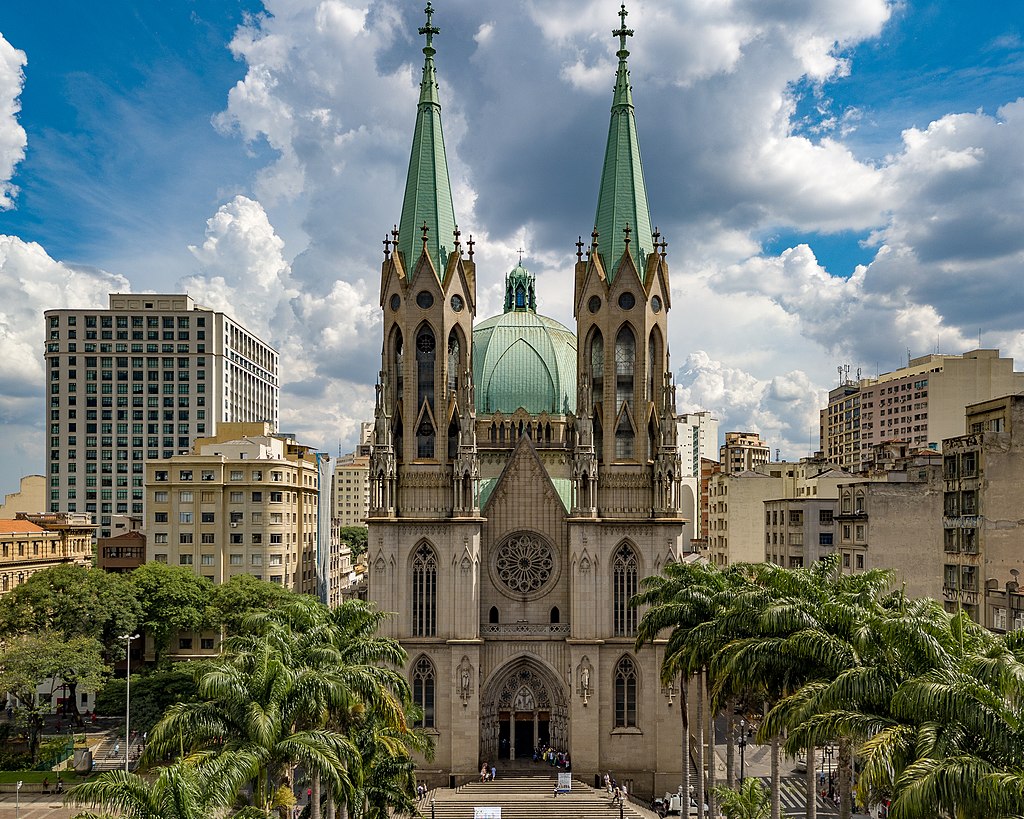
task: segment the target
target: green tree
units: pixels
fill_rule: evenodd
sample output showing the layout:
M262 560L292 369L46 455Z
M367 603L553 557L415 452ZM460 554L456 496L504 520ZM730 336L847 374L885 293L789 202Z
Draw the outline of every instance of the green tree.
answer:
M226 582L214 586L210 592L207 619L210 625L223 627L230 634L240 633L245 617L254 612L271 610L283 605L294 597L295 593L277 583L260 580L249 574L234 575Z
M737 791L724 786L717 787L716 791L721 812L727 819L767 819L770 813L771 807L770 793L757 777L748 777L739 786Z
M47 631L36 634L21 634L7 640L0 648L0 690L12 692L22 704L22 713L28 733L30 754L34 763L39 762L39 750L44 711L36 704L36 692L39 685L48 681L54 687L58 678L70 688L72 702L79 685L92 689L98 688L109 670L104 662L101 643L93 637L77 636L68 639L56 632Z
M133 674L131 680L131 726L140 732L149 732L171 705L197 697L197 688L195 680L196 662L157 669L140 674ZM126 687L124 678L112 678L107 681L96 697L95 710L99 715L124 716L126 703Z
M346 526L339 529L339 537L341 541L349 546L351 550L351 555L353 563L357 562L359 557L367 551L368 537L368 530L366 526Z
M137 629L142 609L134 590L124 576L70 564L66 564L35 573L24 583L0 597L0 632L6 634L44 631L52 631L69 638L80 636L92 637L100 641L111 658L123 656L123 636Z
M221 772L215 763L198 764L179 762L158 770L155 779L119 770L108 771L69 790L65 799L67 804L97 808L104 812L89 810L78 813L75 819L206 819L228 804L223 797L224 789L218 785Z
M173 635L179 631L197 631L207 625L207 611L213 586L210 581L196 576L184 567L171 567L161 563L151 562L140 566L129 575L131 585L142 606L141 626L153 637L158 661L167 647Z

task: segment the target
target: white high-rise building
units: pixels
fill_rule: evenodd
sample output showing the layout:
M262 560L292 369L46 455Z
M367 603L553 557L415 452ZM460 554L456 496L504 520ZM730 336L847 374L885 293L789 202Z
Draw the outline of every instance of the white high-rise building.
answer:
M113 515L143 514L145 461L188 453L195 438L215 435L219 423L266 421L275 432L279 421L278 352L224 313L196 305L188 295L110 294L108 309L61 309L45 311L46 365L49 396L46 407L48 507L50 511L88 513L99 526L98 536L109 537Z
M719 421L708 411L704 410L693 413L682 414L677 418L679 448L682 464L682 476L687 477L700 477L700 458L715 460L718 456Z

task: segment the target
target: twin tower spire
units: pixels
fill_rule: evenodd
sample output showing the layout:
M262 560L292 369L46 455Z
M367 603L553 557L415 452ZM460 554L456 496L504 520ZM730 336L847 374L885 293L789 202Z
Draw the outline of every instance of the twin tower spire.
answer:
M456 224L442 129L433 39L441 30L432 24L434 9L429 1L425 9L426 24L417 31L425 36L424 61L417 114L396 250L403 254L405 270L410 277L420 253L425 248L439 273L445 269L449 252L454 248ZM610 123L600 186L595 224L597 250L611 278L627 248L632 252L638 268L643 269L645 257L655 249L635 121L627 61L626 38L634 34L625 24L627 13L624 3L619 11L620 27L612 34L619 39L618 62Z

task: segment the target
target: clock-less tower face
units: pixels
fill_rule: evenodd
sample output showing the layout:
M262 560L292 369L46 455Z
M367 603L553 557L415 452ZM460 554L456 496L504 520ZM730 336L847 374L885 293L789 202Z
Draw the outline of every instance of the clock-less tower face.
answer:
M531 532L518 532L508 537L494 550L490 564L491 574L496 586L505 594L520 599L531 599L542 596L550 590L551 583L558 576L558 564L556 554L546 540Z

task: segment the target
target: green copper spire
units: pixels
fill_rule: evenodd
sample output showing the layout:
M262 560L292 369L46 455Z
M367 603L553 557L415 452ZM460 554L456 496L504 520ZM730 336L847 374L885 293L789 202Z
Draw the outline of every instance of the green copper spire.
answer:
M414 266L423 248L427 250L439 275L443 273L449 251L453 246L456 226L440 116L440 106L433 58L436 52L433 46L433 36L441 32L432 22L433 9L429 1L425 9L427 23L417 31L427 39L423 52L425 57L417 115L402 211L397 249L403 253L407 274L411 277Z
M609 131L595 222L601 256L609 279L613 278L627 246L641 272L647 254L653 251L651 223L636 128L627 61L626 37L633 35L633 30L626 28L625 19L628 13L623 3L620 9L620 28L612 33L619 38L618 64Z
M536 313L536 300L535 277L522 266L522 251L520 251L519 263L511 272L506 275L505 283L506 289L504 308L505 313L516 311L528 311Z

